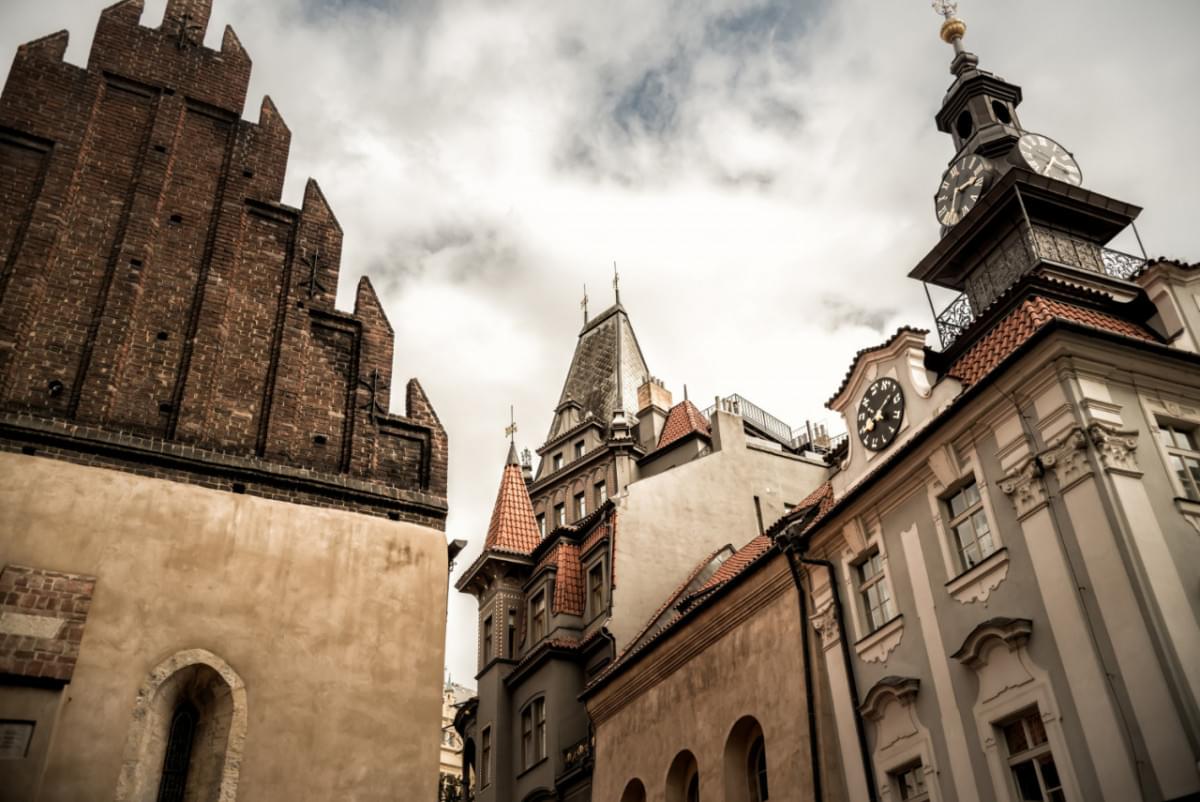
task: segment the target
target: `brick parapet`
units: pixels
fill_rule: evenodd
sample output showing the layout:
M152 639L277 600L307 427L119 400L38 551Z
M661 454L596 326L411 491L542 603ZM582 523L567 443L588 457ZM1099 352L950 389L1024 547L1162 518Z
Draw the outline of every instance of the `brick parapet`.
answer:
M334 308L342 246L342 228L315 182L309 180L300 210L280 203L291 134L272 102L264 98L257 124L240 119L250 75L250 60L229 28L218 52L202 46L211 0L170 0L161 27L143 28L141 0L127 0L102 12L86 70L64 63L65 32L20 47L0 102L0 411L155 443L174 443L211 459L224 454L261 462L263 471L277 477L294 468L374 486L371 495L387 499L393 489L436 500L421 514L434 519L445 506L447 452L445 431L419 385L409 382L404 416L390 414L393 332L368 280L359 283L352 315ZM101 439L93 439L68 453L89 454Z
M96 582L95 577L9 564L0 571L0 674L38 680L69 682L73 676Z

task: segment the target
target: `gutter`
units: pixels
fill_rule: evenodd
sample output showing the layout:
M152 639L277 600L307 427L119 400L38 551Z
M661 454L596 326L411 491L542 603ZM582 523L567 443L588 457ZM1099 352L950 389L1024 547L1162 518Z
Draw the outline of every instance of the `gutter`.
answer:
M814 797L815 802L824 802L824 797L818 736L818 726L814 707L815 695L813 686L812 673L809 669L810 651L810 641L807 606L807 594L802 584L796 562L798 558L793 547L790 543L783 551L788 561L790 572L798 595L799 615L802 645L804 656L805 693L808 729L810 744L810 756Z
M788 553L790 566L793 555L796 562L809 566L825 568L829 572L835 616L839 630L839 643L847 679L857 738L870 802L879 802L878 793L874 779L874 769L872 757L868 747L860 706L860 698L849 645L835 567L830 561L803 557L809 541L788 535L788 526L779 537ZM794 566L793 577L801 596L801 625L807 641L807 620L804 593ZM816 762L814 762L814 786L817 778ZM810 707L810 728L814 724Z

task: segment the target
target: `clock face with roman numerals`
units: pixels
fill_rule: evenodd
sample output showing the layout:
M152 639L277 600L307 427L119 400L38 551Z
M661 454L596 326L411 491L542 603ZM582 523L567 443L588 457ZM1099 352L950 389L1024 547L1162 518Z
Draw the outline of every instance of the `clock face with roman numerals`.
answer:
M904 396L900 383L893 378L885 377L873 382L865 392L859 402L856 421L857 434L864 447L872 451L879 451L887 447L895 438L903 419L904 407Z

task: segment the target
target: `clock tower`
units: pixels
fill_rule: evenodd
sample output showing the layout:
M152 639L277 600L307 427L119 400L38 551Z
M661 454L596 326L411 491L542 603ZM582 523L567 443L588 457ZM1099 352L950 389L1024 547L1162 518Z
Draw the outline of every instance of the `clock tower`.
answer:
M943 351L957 351L966 346L969 332L978 333L988 328L981 318L998 316L1020 294L1015 287L1040 279L1093 292L1087 294L1111 303L1139 306L1144 297L1133 280L1145 265L1145 259L1111 251L1106 246L1138 216L1140 208L1083 188L1082 172L1072 153L1049 137L1024 129L1016 113L1022 98L1021 88L978 67L979 59L963 47L966 25L957 15L957 3L938 0L932 6L945 17L940 37L955 49L950 69L955 78L935 119L939 130L951 135L956 151L935 192L935 214L942 227L942 241L908 274L927 283L959 291L961 295L936 317Z

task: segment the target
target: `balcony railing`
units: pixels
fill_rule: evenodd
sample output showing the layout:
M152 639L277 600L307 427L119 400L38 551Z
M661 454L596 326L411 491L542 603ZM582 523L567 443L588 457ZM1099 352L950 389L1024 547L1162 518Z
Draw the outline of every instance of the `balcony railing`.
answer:
M965 292L953 299L936 317L936 324L943 351L949 348L974 321L977 314ZM1126 281L1132 281L1146 268L1147 260L1141 257L1106 248L1100 248L1101 272L1111 277Z
M564 773L569 771L590 761L593 751L594 743L591 734L563 750Z

